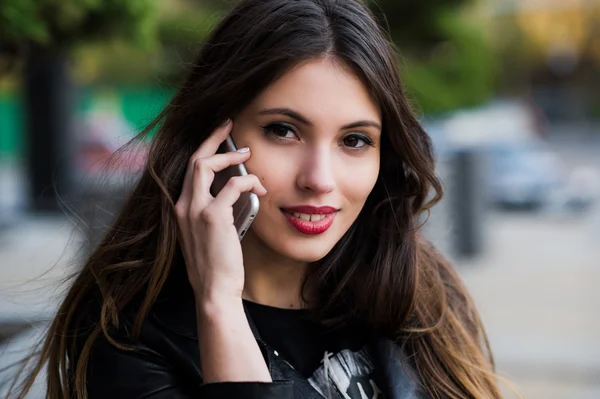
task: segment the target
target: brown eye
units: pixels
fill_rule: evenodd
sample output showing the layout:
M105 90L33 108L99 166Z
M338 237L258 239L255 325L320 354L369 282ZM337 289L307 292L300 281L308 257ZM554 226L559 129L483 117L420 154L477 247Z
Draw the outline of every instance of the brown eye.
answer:
M292 138L296 135L292 128L286 124L278 123L274 123L263 127L264 133L281 138L286 138L284 139Z
M350 148L357 149L363 148L367 145L372 146L373 144L372 140L368 137L363 135L352 134L344 137L342 141L344 145Z

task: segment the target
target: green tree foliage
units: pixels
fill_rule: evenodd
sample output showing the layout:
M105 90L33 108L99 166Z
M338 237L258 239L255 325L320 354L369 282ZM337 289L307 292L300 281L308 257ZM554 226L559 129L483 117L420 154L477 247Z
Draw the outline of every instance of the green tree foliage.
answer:
M14 55L31 46L48 48L63 49L82 41L105 40L117 37L131 40L141 45L150 45L156 39L156 0L0 0L0 49L5 57Z
M86 65L95 64L94 73L87 73L92 79L104 82L137 83L162 81L176 82L185 70L209 29L213 26L223 10L231 5L232 0L170 0L166 3L155 0L0 0L0 57L12 59L17 51L31 45L62 48L75 47ZM492 92L495 79L495 60L489 44L480 29L476 28L461 10L477 0L365 0L388 27L401 55L402 72L408 93L424 113L435 113L478 104L486 100ZM102 43L114 37L125 38L128 45L87 44L91 41ZM157 13L157 3L168 6L169 13Z
M377 16L387 22L388 28L401 56L402 74L409 95L424 113L439 113L462 107L474 106L486 101L491 96L494 87L495 65L494 54L482 31L473 24L461 10L475 0L429 0L425 1L403 0L372 0L369 5Z
M453 12L457 9L473 1L471 0L428 0L424 1L406 0L370 0L370 7L377 16L387 22L391 34L394 40L398 45L407 50L418 51L423 48L431 47L447 38L448 33L440 22L440 17Z
M407 57L404 78L410 95L424 112L431 113L439 113L459 108L476 106L485 102L492 96L495 88L495 78L497 74L497 65L494 52L480 30L471 26L455 15L449 14L443 20L441 27L447 34L446 40L432 47L427 56L417 57Z

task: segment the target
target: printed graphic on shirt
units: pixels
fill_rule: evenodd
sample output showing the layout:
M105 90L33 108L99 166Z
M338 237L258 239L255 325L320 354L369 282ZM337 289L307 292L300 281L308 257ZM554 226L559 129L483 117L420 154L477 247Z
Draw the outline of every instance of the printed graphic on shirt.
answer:
M376 384L373 378L374 368L373 362L365 347L357 352L345 349L336 354L326 352L320 368L316 370L308 380L313 387L326 399L384 399L385 397L382 391Z

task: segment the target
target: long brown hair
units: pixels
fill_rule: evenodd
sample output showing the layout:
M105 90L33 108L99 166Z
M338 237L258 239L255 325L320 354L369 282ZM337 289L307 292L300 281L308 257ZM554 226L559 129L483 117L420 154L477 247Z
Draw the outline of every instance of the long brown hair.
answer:
M229 116L237 114L267 86L299 62L326 56L336 57L352 69L362 80L380 106L383 118L380 173L376 184L356 222L323 260L309 268L304 282L318 295L313 305L323 322L338 323L358 320L376 333L393 339L403 346L424 389L431 398L500 398L486 335L471 299L451 266L419 233L418 217L441 198L442 189L434 171L434 159L430 140L416 119L404 94L398 74L397 57L389 38L366 7L356 0L242 0L224 17L205 42L185 82L166 108L137 139L142 141L152 129L156 128L143 174L108 232L89 257L75 279L51 324L35 367L20 390L19 398L23 398L41 367L47 366L48 398L86 398L86 372L92 346L100 333L116 346L108 331L119 323L119 313L137 294L143 297L132 334L136 335L169 275L175 257L179 251L174 206L180 192L188 158L210 132ZM99 320L91 332L79 357L73 358L75 347L73 331L79 331L78 314L83 302L96 297L101 307Z

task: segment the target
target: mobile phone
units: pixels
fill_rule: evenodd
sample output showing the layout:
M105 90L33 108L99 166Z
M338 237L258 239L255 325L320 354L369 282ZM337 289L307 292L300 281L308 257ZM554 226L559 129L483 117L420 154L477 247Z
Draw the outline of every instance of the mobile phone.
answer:
M256 194L249 192L242 192L240 197L236 202L233 207L234 224L240 240L242 239L250 227L259 210L259 199ZM221 171L216 173L210 191L213 196L217 195L232 177L237 176L244 176L248 174L246 169L243 164L237 164L229 167ZM224 153L238 150L230 134L225 141L220 146L218 152Z

